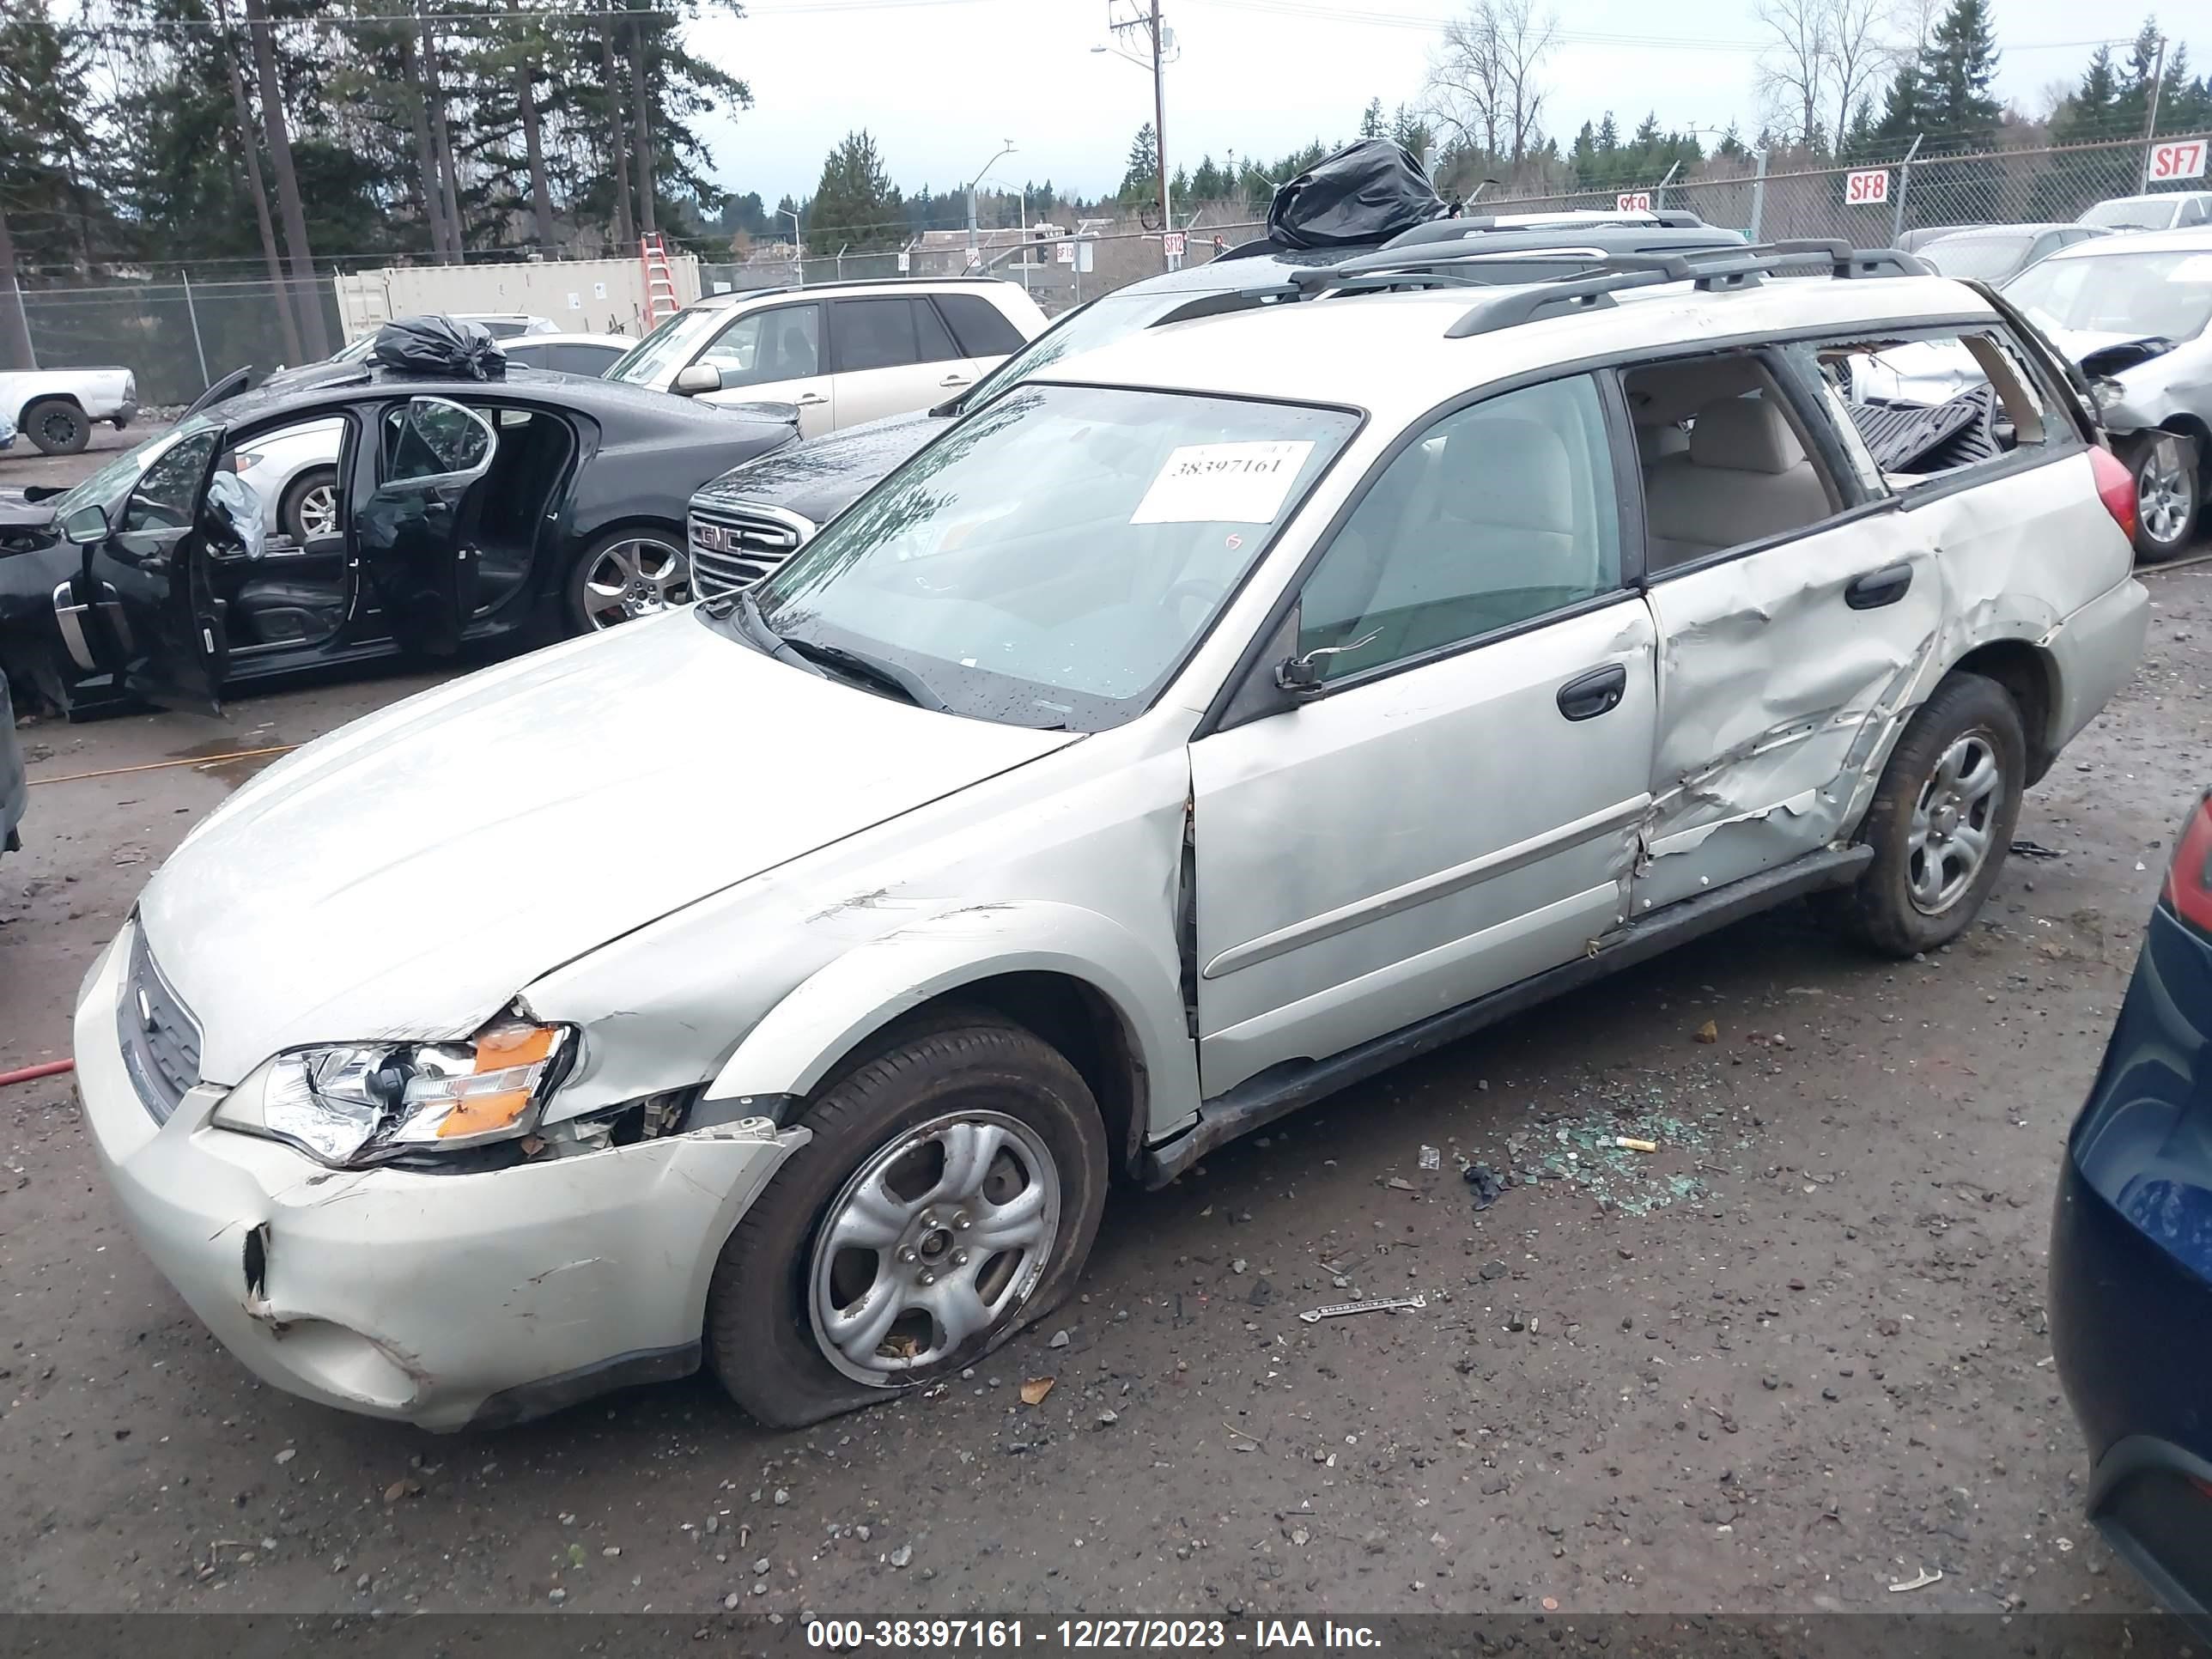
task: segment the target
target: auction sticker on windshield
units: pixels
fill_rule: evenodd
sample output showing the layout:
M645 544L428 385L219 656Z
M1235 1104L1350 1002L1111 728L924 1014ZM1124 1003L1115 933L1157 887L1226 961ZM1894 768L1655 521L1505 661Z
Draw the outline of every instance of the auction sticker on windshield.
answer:
M1310 439L1224 442L1183 446L1173 449L1128 521L1133 524L1231 522L1272 524L1315 444Z

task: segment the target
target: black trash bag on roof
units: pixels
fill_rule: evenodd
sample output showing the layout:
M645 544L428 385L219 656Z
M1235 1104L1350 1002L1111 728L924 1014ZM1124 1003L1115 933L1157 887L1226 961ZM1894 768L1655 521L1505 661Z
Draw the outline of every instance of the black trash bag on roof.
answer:
M479 325L439 313L392 321L379 328L370 352L371 362L383 367L412 374L483 380L504 378L504 356L488 331Z
M1276 189L1267 219L1270 242L1293 248L1322 248L1382 241L1418 225L1445 216L1449 210L1412 153L1394 143L1380 138L1361 141L1338 151Z

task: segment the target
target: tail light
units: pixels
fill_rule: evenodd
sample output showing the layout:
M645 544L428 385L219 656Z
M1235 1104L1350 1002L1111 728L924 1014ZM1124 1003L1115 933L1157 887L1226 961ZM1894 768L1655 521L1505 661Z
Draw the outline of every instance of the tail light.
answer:
M2090 461L2100 498L2124 534L2132 540L2137 530L2137 491L2136 481L2127 467L2108 450L2100 447L2090 449Z
M2212 934L2212 793L2199 803L2180 836L2165 886L2164 897L2182 919L2201 931Z

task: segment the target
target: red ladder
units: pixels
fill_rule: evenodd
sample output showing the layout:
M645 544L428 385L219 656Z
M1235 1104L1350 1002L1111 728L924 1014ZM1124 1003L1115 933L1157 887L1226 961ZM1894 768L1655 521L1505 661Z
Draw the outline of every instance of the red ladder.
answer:
M646 324L648 329L682 310L662 235L656 232L648 232L641 238L641 258L645 286Z

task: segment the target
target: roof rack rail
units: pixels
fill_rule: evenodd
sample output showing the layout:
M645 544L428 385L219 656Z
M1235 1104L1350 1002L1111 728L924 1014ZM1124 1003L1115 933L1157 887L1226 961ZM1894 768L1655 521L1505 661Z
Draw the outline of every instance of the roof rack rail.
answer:
M1383 244L1386 250L1528 232L1561 233L1575 229L1711 228L1695 211L1668 209L1616 213L1567 210L1554 214L1520 213L1469 214L1424 222L1395 235Z
M1529 322L1553 307L1587 309L1613 305L1613 293L1686 281L1705 292L1734 291L1759 285L1769 275L1822 271L1838 280L1923 275L1927 270L1916 258L1891 249L1855 249L1840 240L1802 239L1734 248L1610 256L1595 262L1589 275L1571 279L1504 288L1468 311L1445 332L1446 338L1464 338Z
M1747 244L1711 227L1592 225L1577 233L1577 227L1515 228L1466 239L1389 245L1381 249L1352 256L1329 266L1308 268L1289 273L1292 281L1310 287L1336 287L1350 277L1392 271L1443 271L1455 264L1500 270L1524 262L1556 264L1565 258L1578 258L1583 271L1600 270L1611 259L1642 255L1743 252ZM1473 279L1494 283L1495 277Z

